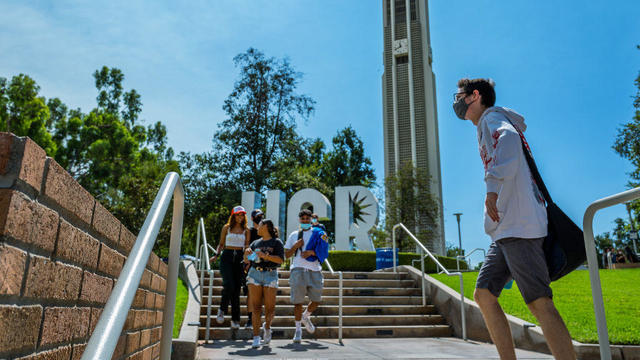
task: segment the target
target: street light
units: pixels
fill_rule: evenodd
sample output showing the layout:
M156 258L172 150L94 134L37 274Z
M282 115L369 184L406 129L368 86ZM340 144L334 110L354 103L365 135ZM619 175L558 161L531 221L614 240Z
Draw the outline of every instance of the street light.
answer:
M461 234L460 219L461 215L464 215L461 213L455 213L452 215L456 216L457 220L458 227L459 241L459 248L460 254L458 255L464 255L461 244Z

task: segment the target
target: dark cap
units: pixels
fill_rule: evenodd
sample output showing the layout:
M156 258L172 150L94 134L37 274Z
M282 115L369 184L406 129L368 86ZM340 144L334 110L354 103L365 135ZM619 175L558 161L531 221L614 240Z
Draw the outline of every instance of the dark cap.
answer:
M256 209L252 211L251 214L252 219L256 217L257 216L264 216L264 214L260 209Z

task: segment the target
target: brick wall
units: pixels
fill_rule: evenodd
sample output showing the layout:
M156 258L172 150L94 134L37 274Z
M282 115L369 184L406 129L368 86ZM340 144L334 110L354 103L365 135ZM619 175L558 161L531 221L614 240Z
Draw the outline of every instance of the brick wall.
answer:
M29 138L23 138L7 133L0 133L0 359L79 359L90 337L136 237L71 177L68 173ZM155 359L159 357L159 344L166 286L167 266L153 253L145 270L114 354L114 359Z

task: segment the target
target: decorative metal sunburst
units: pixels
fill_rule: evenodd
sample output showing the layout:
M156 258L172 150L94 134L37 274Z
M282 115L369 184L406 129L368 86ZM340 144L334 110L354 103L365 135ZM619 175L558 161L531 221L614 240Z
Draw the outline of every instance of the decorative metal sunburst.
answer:
M350 211L352 218L352 223L358 226L359 224L364 222L363 216L372 215L364 210L373 205L371 202L367 203L364 202L368 199L366 195L360 196L360 192L357 192L353 195L349 194Z

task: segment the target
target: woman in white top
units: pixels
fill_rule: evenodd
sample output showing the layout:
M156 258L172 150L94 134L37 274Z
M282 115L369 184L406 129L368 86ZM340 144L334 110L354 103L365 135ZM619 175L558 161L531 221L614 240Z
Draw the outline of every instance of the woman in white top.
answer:
M238 329L240 320L240 292L242 285L241 280L244 275L243 262L244 249L249 246L250 233L247 226L246 213L245 209L241 206L235 206L228 221L224 226L221 233L220 242L217 249L218 254L221 254L220 270L223 280L223 286L222 297L216 320L221 325L224 321L224 317L227 312L229 303L231 303L232 314L231 317L231 329ZM215 261L218 256L214 256L211 260Z

